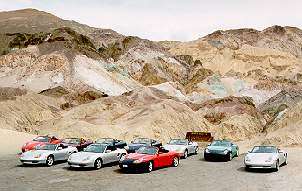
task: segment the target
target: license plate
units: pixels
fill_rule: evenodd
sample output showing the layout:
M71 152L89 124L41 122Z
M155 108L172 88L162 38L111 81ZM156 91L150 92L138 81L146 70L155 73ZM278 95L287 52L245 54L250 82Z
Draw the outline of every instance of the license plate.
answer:
M124 168L127 168L129 166L127 165L123 165Z

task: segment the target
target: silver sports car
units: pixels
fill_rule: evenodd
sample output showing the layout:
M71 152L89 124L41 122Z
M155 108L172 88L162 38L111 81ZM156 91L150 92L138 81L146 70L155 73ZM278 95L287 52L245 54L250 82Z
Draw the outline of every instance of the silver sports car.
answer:
M164 147L165 149L170 151L174 151L180 154L183 158L187 158L189 154L197 154L198 150L198 144L196 142L192 142L187 139L171 139Z
M110 163L117 162L128 153L125 151L127 150L114 147L107 144L91 144L81 152L76 153L69 156L68 163L70 167L92 167L96 169L100 169L104 163L105 164Z
M72 153L76 153L78 151L76 147L64 146L66 145L60 144L44 144L46 145L38 146L34 149L36 150L31 150L24 153L20 155L20 160L22 164L46 164L47 166L51 166L57 161L66 161L68 158Z
M244 161L244 163L247 171L251 168L269 168L273 169L278 172L280 165L285 165L287 164L288 156L286 152L276 148L275 146L256 146L245 156Z

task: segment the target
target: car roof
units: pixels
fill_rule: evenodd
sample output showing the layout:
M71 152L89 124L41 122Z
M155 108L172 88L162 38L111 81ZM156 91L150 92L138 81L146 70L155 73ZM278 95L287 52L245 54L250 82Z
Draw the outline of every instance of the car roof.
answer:
M273 147L278 148L276 146L266 145L257 145L253 147Z

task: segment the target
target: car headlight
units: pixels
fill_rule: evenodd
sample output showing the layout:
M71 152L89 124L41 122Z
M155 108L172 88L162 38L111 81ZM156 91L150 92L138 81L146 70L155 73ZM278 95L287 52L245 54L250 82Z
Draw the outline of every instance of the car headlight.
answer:
M87 161L90 160L90 156L89 156L85 158L84 157L83 161Z
M207 147L205 150L206 153L210 153L210 151Z
M245 161L250 162L251 160L247 155L245 158Z
M143 162L144 161L139 159L132 162L135 164L138 164Z
M223 153L226 154L230 151L228 150L224 150Z

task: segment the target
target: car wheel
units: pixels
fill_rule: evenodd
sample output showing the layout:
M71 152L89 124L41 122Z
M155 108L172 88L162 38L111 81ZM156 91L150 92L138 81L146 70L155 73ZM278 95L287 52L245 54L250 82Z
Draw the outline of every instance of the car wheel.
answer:
M199 151L198 145L195 149L195 153L193 154L198 154L198 149Z
M172 162L172 166L175 167L177 167L179 164L179 158L178 157L174 157Z
M227 157L228 161L231 161L233 157L232 158L232 154L233 153L229 152Z
M99 158L95 160L94 167L96 169L100 169L102 166L102 160Z
M284 165L287 165L288 163L287 156L285 159Z
M153 169L153 163L150 161L147 166L147 172L151 172Z
M278 170L279 172L279 161L276 161L276 165L274 170L277 172Z
M249 171L250 169L247 165L245 168L246 171Z
M54 157L51 155L47 157L46 161L46 165L49 167L53 165L54 163Z
M237 150L236 153L235 157L238 157L239 155L239 150Z
M122 153L120 156L119 160L123 159L126 155L125 153Z
M183 156L183 157L185 160L188 156L188 151L186 149Z
M209 160L207 155L204 153L204 160L207 161Z

